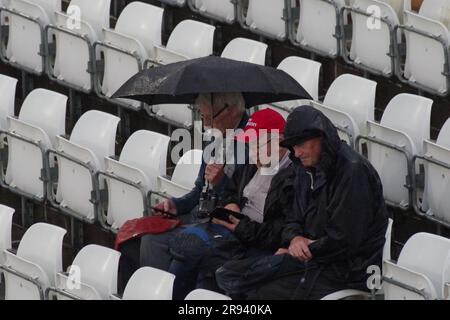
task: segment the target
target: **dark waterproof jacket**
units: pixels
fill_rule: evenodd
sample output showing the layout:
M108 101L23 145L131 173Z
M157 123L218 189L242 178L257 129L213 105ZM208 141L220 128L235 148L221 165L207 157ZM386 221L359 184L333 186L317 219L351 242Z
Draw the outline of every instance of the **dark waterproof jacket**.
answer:
M364 286L367 276L366 271L368 266L373 265L381 266L383 249L388 219L380 178L371 164L363 157L352 149L344 142L340 140L336 129L328 118L314 108L302 106L294 110L289 116L285 134L286 137L302 136L305 131L318 130L322 132L322 151L319 165L314 169L307 171L298 159L291 157L296 168L297 175L295 185L296 198L293 209L288 216L283 231L282 239L284 246L288 247L291 240L298 235L317 241L309 246L313 259L309 263L323 268L330 267L334 274L333 278L345 284L355 283Z
M276 251L281 246L281 234L285 218L291 208L294 197L294 191L295 171L292 163L287 167L280 170L273 178L265 201L263 222L259 223L248 218L242 219L236 228L234 234L243 244L255 247L263 250ZM237 168L232 177L225 186L223 197L222 205L233 203L237 204L240 208L244 207L247 200L243 195L243 190L253 177L257 170L256 165L242 165Z

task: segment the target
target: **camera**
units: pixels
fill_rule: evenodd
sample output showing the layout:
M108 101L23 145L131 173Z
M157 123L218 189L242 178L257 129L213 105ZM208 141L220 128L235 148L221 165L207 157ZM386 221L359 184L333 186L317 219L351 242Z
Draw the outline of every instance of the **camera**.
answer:
M217 204L218 201L217 196L212 190L210 190L205 186L202 192L200 197L197 215L197 218L202 219L206 218L208 217L210 212L211 212L216 208Z

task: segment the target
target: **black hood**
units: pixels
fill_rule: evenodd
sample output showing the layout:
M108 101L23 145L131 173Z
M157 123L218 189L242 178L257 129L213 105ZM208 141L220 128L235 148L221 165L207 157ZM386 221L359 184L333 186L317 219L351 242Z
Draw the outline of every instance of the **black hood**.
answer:
M305 105L296 108L288 115L284 138L280 145L287 148L291 151L291 159L297 164L301 164L299 160L295 158L292 146L305 137L310 137L315 135L318 131L322 137L322 153L319 166L326 174L335 161L337 153L343 143L340 139L336 128L330 120L321 112L311 106Z

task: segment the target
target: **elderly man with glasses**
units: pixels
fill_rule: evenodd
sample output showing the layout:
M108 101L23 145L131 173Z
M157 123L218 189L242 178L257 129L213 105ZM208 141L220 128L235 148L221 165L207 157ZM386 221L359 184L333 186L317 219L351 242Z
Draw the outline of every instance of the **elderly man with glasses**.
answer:
M196 215L202 192L207 185L211 193L216 199L220 200L224 186L233 173L234 163L223 164L210 161L204 156L195 185L189 193L179 198L169 198L157 205L156 209L171 213L179 217L185 224L197 222ZM122 253L119 272L119 292L123 289L133 272L142 266L150 266L164 270L168 269L172 258L168 250L168 242L180 229L176 229L170 232L156 235L150 234L123 244L121 249ZM196 101L196 105L199 109L205 131L213 128L224 136L228 133L245 126L248 120L245 110L245 102L241 93L224 93L220 94L200 94ZM242 149L245 153L234 159L247 159L249 153ZM153 214L161 214L159 210ZM230 148L236 148L233 144Z

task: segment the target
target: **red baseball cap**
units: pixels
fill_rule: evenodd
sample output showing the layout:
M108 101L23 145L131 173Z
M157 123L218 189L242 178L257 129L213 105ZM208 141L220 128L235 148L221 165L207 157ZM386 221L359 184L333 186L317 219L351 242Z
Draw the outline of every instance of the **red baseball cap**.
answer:
M258 111L252 114L245 127L243 132L235 135L235 140L242 142L247 143L254 141L262 135L260 134L269 133L274 130L278 130L277 134L284 134L285 129L286 121L281 114L272 109L268 108L263 110Z

